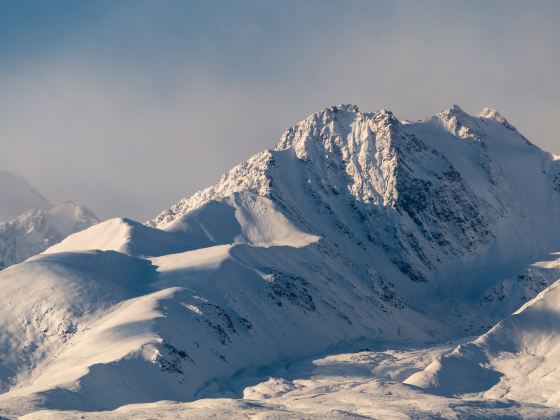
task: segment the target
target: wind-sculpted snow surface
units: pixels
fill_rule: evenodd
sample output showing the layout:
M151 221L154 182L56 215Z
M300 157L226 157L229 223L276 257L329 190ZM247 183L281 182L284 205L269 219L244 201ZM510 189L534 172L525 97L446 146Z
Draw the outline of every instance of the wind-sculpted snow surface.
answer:
M391 342L430 342L480 334L552 283L558 270L554 263L531 264L560 247L560 194L557 190L558 166L556 158L532 145L496 111L485 109L478 118L468 115L456 106L422 122L401 122L390 112L362 113L353 105L328 108L287 129L275 149L258 154L224 175L217 184L179 202L144 225L127 219L114 219L74 234L32 260L0 272L0 288L7 290L0 314L0 379L0 414L11 416L42 409L112 410L125 404L163 400L192 401L209 382L226 378L241 370L307 358L340 344L365 338ZM501 381L499 372L484 367L488 355L474 350L469 371L475 384L482 368L485 383ZM459 392L470 392L474 386L470 382Z

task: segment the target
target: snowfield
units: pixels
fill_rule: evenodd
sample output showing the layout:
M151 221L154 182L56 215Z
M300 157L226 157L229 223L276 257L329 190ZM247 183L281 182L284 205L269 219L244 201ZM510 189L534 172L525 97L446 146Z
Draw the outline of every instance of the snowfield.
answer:
M534 404L521 403L503 398L487 398L474 394L457 398L432 395L403 384L402 380L411 372L416 371L439 354L450 351L450 343L426 348L412 349L393 343L393 349L373 351L355 347L352 353L335 353L328 356L277 366L264 371L244 372L227 381L210 383L200 393L198 400L188 403L161 401L156 403L127 405L112 411L90 413L74 411L40 411L24 416L23 419L127 419L131 418L230 419L361 419L365 418L388 419L431 418L560 418L560 409ZM368 343L373 347L379 347L379 343Z
M113 417L323 418L492 417L559 417L557 360L560 257L560 160L531 144L499 112L485 108L478 117L469 115L456 106L416 123L399 121L391 112L362 113L352 104L324 109L285 131L275 149L259 153L225 174L217 184L184 199L144 224L127 219L111 219L72 235L31 259L0 272L0 415L61 418L74 416Z

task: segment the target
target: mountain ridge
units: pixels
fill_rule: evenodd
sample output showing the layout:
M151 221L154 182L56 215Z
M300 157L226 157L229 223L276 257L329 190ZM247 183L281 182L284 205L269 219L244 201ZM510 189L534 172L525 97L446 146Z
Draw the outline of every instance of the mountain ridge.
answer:
M480 334L508 315L512 305L529 300L552 283L555 269L530 270L531 264L560 248L560 196L555 189L558 160L525 140L497 111L485 110L482 117L472 117L457 106L419 122L402 122L390 112L362 113L354 105L328 107L291 127L282 135L276 147L259 153L229 171L214 185L178 202L144 225L125 219L113 219L72 235L33 259L0 272L0 285L10 285L9 293L1 299L0 327L23 334L20 338L0 337L0 350L28 344L22 358L0 357L0 405L16 415L39 407L94 410L112 409L128 403L173 399L184 401L193 400L204 383L248 369L315 355L341 343L366 338L396 342L435 342ZM30 297L29 307L15 305L34 278L47 278L49 286L68 289L68 295ZM512 281L523 276L524 296L509 292ZM111 271L94 267L109 263Z
M351 195L359 202L393 208L397 205L424 228L422 201L427 201L428 196L446 195L443 199L460 202L462 209L455 206L456 213L466 212L462 220L457 220L459 231L466 230L472 234L464 243L452 247L454 253L468 252L474 237L483 242L490 239L484 231L487 227L487 220L479 218L471 204L481 195L486 196L499 187L503 173L490 158L488 141L481 137L487 133L482 130L491 120L513 132L513 139L524 139L497 111L486 108L481 112L485 117L471 117L456 105L419 124L427 126L440 125L456 139L468 140L477 144L479 148L473 158L479 160L477 177L482 178L478 184L487 189L478 193L475 188L481 189L476 183L465 184L451 162L434 147L419 140L417 135L407 133L407 127L420 125L414 123L404 125L389 111L361 114L355 105L343 105L324 109L293 126L284 133L275 149L266 151L256 155L223 176L217 184L181 201L147 223L151 226L163 227L179 217L213 199L222 197L237 191L249 190L256 194L283 202L283 198L273 196L279 192L272 187L275 160L278 153L292 149L299 160L321 166L319 174L314 173L319 189L332 191L336 195L344 194L346 188L350 188ZM447 185L431 187L435 182L428 178L411 176L407 167L422 151L431 164L444 166L435 177L448 176ZM372 140L366 132L351 136L359 143L349 144L343 142L353 133L338 129L335 114L340 119L350 116L358 121L362 130L371 130L377 137ZM495 218L507 211L499 202L504 197L497 197L491 205L495 207L489 217ZM428 269L416 274L421 282L425 279L426 273L434 263L426 256L420 263ZM436 239L455 245L442 232L427 232ZM399 162L398 155L405 155L407 162ZM467 196L467 200L457 200L458 194ZM310 193L320 197L320 192L311 190ZM373 153L378 160L372 162L370 157ZM425 172L430 172L430 168L419 168ZM412 191L412 196L406 196L406 191ZM415 243L402 245L416 247ZM323 211L329 211L329 203ZM358 150L359 144L366 149ZM421 238L414 238L418 244ZM405 269L407 262L401 262Z

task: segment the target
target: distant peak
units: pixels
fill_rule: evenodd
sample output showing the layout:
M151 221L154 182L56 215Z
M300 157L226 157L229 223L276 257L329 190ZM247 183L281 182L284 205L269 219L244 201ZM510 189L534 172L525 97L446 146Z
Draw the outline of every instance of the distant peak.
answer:
M501 113L494 109L485 107L481 111L478 115L478 117L488 119L490 119L500 123L505 126L511 129L515 129L514 128Z
M345 112L353 114L362 114L360 111L358 106L353 104L340 104L325 108L319 112L314 115L330 115L335 114L339 112ZM367 112L363 115L369 116L373 116L379 118L384 118L388 117L390 118L394 118L394 113L387 109L383 108L376 112L372 113Z
M477 119L465 112L462 108L455 104L449 108L437 114L436 117L442 120L449 131L454 135L462 139L476 142L480 142L483 136L483 132Z
M395 118L393 112L389 110L385 109L382 109L378 111L373 115L378 119L393 119Z
M464 113L464 112L460 106L456 104L453 104L449 109L450 111L459 113Z
M353 104L337 104L339 105L335 105L325 108L318 113L320 115L328 115L335 114L339 112L344 112L353 113L355 114L360 112L358 106Z
M359 109L357 105L353 104L341 104L331 107L332 108L339 110L356 113L360 112L359 111Z
M392 116L394 115L392 111L385 109L381 109L375 114L383 116Z
M74 201L70 200L67 200L60 204L60 206L67 206L74 207L78 207L78 206Z
M507 120L505 118L501 113L494 109L486 107L484 107L477 116L483 118L498 120L499 122Z
M437 114L438 116L443 117L464 116L471 116L465 112L459 105L455 104L453 104L453 105Z

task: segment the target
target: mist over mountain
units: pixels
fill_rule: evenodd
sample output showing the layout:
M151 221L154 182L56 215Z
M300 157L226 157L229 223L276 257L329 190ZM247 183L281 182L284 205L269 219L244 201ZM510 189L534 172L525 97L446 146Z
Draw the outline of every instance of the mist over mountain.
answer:
M21 262L32 256L40 253L63 239L67 236L98 223L99 219L88 209L69 201L59 205L53 206L22 177L5 171L0 171L0 270L10 265Z
M2 199L0 206L0 222L4 222L13 219L25 211L34 208L44 210L53 206L23 178L19 176L6 171L0 171L0 195Z

